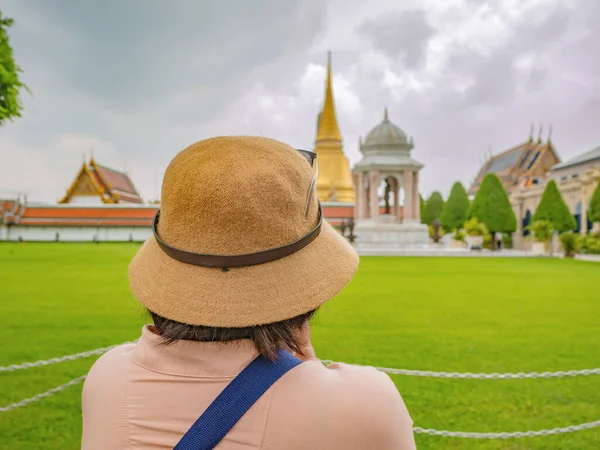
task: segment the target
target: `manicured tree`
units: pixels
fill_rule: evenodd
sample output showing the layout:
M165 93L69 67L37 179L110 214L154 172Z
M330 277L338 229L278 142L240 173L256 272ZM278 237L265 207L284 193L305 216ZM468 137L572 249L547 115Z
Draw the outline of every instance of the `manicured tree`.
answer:
M484 223L487 227L492 237L497 233L512 233L516 231L517 227L517 220L514 212L512 208L507 194L499 178L494 173L488 173L483 180L471 206L469 213L470 218L475 217L480 222ZM492 245L492 249L495 249L495 245Z
M545 220L551 223L554 229L561 233L567 231L573 231L577 229L577 223L574 217L570 212L560 193L554 180L550 180L546 186L540 202L532 218L533 221ZM587 218L582 218L583 222Z
M590 202L589 213L589 217L592 223L600 222L600 179L598 185L595 190L593 194Z
M442 195L438 192L433 192L427 201L426 201L422 217L422 223L429 225L432 225L435 219L440 217L441 212L444 206L444 201Z
M21 116L22 107L19 96L20 89L27 87L19 80L19 74L21 70L13 59L12 50L9 40L7 29L13 24L13 20L9 18L3 17L0 11L0 126L6 121Z
M442 226L446 232L456 229L461 229L466 221L470 202L469 201L467 193L464 187L460 182L456 182L453 186L450 195L441 212L439 219Z

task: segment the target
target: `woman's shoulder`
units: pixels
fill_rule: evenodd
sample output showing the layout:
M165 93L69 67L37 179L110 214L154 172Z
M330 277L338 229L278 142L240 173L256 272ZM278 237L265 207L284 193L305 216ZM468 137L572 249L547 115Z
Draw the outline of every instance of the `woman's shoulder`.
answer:
M118 375L126 372L131 361L131 356L136 347L136 343L130 343L117 346L103 354L93 365L88 374L85 384L88 386L96 382L106 383L109 380L115 380Z
M326 421L330 440L345 444L336 446L343 448L414 449L414 441L412 427L413 423L402 398L395 385L388 375L371 367L334 363L325 366L319 360L308 360L290 372L290 377L284 377L280 386L274 391L273 408L284 417L291 405L295 405L291 413L294 417L303 419L309 428L316 417ZM320 429L322 423L314 428Z
M387 384L391 383L389 376L379 371L373 367L335 362L329 363L324 363L317 359L310 359L300 366L305 366L305 370L324 379L328 379L332 381L354 383L352 382L363 381L369 384L373 383L378 384L382 383Z
M346 399L354 401L358 400L382 402L402 402L402 399L395 385L388 375L379 371L373 367L367 366L361 366L342 363L333 363L325 365L318 361L309 361L306 368L308 372L314 372L316 377L320 379L325 386L344 393Z

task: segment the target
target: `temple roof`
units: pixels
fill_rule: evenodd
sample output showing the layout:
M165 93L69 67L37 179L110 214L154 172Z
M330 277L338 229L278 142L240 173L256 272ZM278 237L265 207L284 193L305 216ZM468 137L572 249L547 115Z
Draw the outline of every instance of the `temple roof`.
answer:
M319 116L316 141L318 142L327 140L340 141L342 140L338 125L335 108L332 86L331 63L331 52L328 52L327 75L324 108Z
M128 175L125 173L97 164L92 157L88 163L84 162L66 194L58 203L70 203L74 196L82 196L99 197L103 203L144 203Z
M600 164L600 146L592 149L579 155L572 158L562 163L555 165L552 170L562 169L595 161L597 160Z
M402 129L391 122L388 115L388 109L385 107L383 121L372 129L367 135L364 142L363 146L375 146L382 145L386 146L401 145L407 144L408 140L406 135Z
M528 186L537 178L545 177L553 165L560 161L560 160L550 140L542 143L541 138L537 140L530 138L529 140L492 157L482 166L475 180L469 190L469 194L473 195L477 192L484 176L489 173L495 173L500 179L508 193L517 186Z

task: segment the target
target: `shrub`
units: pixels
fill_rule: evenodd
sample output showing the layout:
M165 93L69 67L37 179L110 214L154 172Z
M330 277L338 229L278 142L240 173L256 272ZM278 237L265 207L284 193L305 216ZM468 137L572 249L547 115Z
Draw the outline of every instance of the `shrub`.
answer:
M554 229L552 225L549 221L545 220L537 220L527 227L533 234L536 241L541 242L547 242L551 240Z
M560 240L563 246L565 257L573 258L575 254L579 252L581 247L581 236L570 231L571 232L563 232L560 236Z
M454 231L453 238L455 241L459 241L463 242L465 239L465 233L459 229L455 229Z
M484 235L484 239L482 245L482 246L484 249L493 250L492 245L492 234L488 232Z
M512 248L513 244L512 239L512 234L504 234L502 238L503 243L503 247L507 249Z
M567 231L573 231L577 229L577 222L569 210L560 193L554 180L550 180L546 186L540 202L532 218L533 221L547 221L551 223L553 228L561 233Z
M478 222L477 218L473 217L465 223L464 227L466 235L473 236L485 236L488 232L487 228L485 224Z
M600 254L600 233L586 236L581 240L581 252L589 254Z

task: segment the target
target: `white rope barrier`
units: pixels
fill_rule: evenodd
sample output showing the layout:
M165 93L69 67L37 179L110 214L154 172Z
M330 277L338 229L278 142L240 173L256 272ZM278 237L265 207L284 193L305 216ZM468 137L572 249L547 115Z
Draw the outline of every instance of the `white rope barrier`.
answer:
M20 364L16 364L7 366L0 366L0 373L7 372L12 372L27 369L46 366L89 357L103 354L112 349L122 345L132 343L130 342L125 342L125 343L97 349L65 356L53 358L46 360L41 360L33 362L28 362Z
M414 426L413 431L418 434L425 434L437 436L461 438L480 439L506 439L532 437L544 436L568 433L573 432L600 427L600 420L597 421L550 429L535 430L511 432L486 433L478 432L468 432L428 429Z
M390 374L410 376L440 378L459 379L489 379L493 380L502 379L525 379L548 378L557 378L596 375L600 375L600 368L551 372L547 371L543 372L492 373L452 372L441 372L379 367L374 367L379 371ZM0 373L27 369L45 366L89 357L102 354L121 345L135 343L135 341L111 346L51 359L12 365L6 366L0 366ZM321 360L322 363L327 365L335 362L330 360Z
M64 384L34 396L15 403L10 404L4 407L0 407L0 413L10 411L27 405L41 400L48 397L65 390L70 387L80 383L85 379L87 375L83 375L72 380Z
M600 375L600 368L552 372L486 373L456 372L439 372L375 367L383 373L411 376L460 379L527 379L573 377L577 376ZM600 420L597 421L549 429L509 432L469 432L442 430L414 427L413 431L417 434L424 434L436 436L475 439L506 439L532 437L553 435L573 432L600 427ZM118 345L111 346L51 359L6 366L0 366L0 372L11 372L85 358L96 355L100 355L118 346ZM82 382L88 375L84 375L47 391L0 408L0 413L10 411L25 406L56 394ZM323 364L330 364L334 361L323 360Z
M538 372L498 373L483 373L461 372L445 372L425 371L405 369L401 369L378 367L373 367L379 371L389 374L410 376L438 378L461 379L489 379L493 380L506 379L525 379L548 378L556 378L595 375L600 375L600 368L551 372L547 371L543 372ZM334 361L326 360L320 361L325 364L330 364Z

